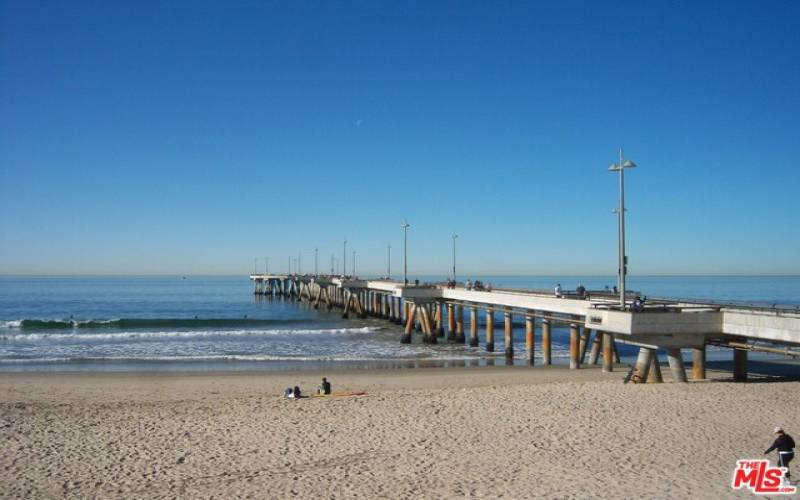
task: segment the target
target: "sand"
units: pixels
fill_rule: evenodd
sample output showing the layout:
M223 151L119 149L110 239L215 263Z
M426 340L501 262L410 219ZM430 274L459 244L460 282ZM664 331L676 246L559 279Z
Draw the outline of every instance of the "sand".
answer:
M0 374L0 496L10 498L222 498L241 497L264 498L708 498L753 497L749 492L734 494L728 485L736 459L761 457L776 423L799 435L798 408L799 381L737 384L724 381L623 385L620 372L605 375L593 367L575 372L560 368L478 367L401 370L351 370L327 372L336 390L366 390L368 396L287 401L278 396L284 387L299 384L308 391L317 385L321 372L160 374Z

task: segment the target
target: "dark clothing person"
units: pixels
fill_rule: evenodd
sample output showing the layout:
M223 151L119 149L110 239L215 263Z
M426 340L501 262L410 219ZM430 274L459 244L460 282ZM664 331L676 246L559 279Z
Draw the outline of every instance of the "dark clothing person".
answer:
M330 395L331 393L331 385L327 380L326 378L322 378L322 383L319 388L319 393L325 395Z
M294 398L298 398L297 399L301 398L301 389L298 387L300 386L295 386L293 390Z
M794 458L794 451L795 443L792 437L781 430L775 433L778 435L772 445L764 453L766 454L774 450L778 450L778 465L781 467L786 467L787 469L786 478L791 477L788 467L789 462Z

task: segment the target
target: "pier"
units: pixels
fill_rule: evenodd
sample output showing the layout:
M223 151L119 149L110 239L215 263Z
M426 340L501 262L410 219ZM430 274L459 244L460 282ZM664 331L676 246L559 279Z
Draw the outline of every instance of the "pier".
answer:
M512 289L475 290L438 284L410 284L384 279L368 280L338 276L253 274L254 294L278 296L307 301L315 307L342 310L342 317L376 317L404 326L400 343L411 343L416 333L425 344L444 342L478 346L479 318L484 317L485 350L492 353L495 348L495 319L502 317L506 364L513 364L515 335L514 318L524 319L525 359L530 366L534 365L535 343L541 342L542 364L551 365L551 329L557 324L569 327L569 367L577 370L586 364L602 364L603 371L611 372L619 361L616 344L622 342L639 348L635 372L640 382L662 382L662 377L656 354L658 350L665 351L673 381L688 382L681 350L689 349L692 353L692 380L706 379L706 345L729 347L733 354L733 376L735 381L747 381L748 352L755 350L798 356L798 351L789 348L800 346L800 311L795 308L756 307L651 298L643 307L634 307L632 294L623 309L617 296L602 292L591 292L582 297L575 295L555 296L552 292ZM469 336L464 330L464 315L469 312Z

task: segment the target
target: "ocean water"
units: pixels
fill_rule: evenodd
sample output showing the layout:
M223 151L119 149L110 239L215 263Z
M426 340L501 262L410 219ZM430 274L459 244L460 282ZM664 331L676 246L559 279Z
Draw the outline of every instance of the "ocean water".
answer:
M338 311L315 310L307 304L288 299L254 296L251 283L246 276L218 277L24 277L0 276L0 371L279 370L339 366L368 367L458 366L503 363L503 335L496 335L496 353L461 345L423 345L415 335L412 345L400 345L401 327L376 319L342 319ZM651 297L677 297L757 304L779 304L800 308L800 277L630 277L629 287ZM592 291L614 284L614 277L472 276L496 287L550 289L557 283L570 290L580 283ZM568 332L563 328L553 329L553 358L556 363L568 361ZM525 350L521 323L516 325L515 348L518 363L522 363ZM636 354L633 347L620 346L623 359ZM443 276L420 276L421 281L441 281Z

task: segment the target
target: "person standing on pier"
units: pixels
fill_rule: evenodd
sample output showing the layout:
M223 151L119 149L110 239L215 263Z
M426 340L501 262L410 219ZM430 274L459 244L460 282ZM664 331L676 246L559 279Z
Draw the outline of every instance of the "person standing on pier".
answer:
M776 427L774 431L776 438L773 444L763 453L767 454L773 450L777 450L778 454L778 467L785 467L787 470L785 476L788 480L791 476L788 466L789 462L794 458L794 451L795 443L792 437L784 432L784 430L780 427Z
M561 297L562 295L562 288L560 283L558 283L555 288L554 291L555 296L557 297Z

